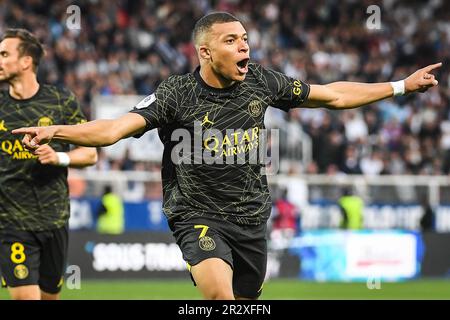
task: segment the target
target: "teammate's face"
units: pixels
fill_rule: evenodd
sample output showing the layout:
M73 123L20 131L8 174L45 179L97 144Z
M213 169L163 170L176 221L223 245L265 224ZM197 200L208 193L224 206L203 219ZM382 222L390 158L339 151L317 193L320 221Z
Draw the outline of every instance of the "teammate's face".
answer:
M19 75L22 69L22 58L19 53L18 48L19 42L20 44L20 39L14 38L7 38L0 42L0 81L5 82L10 82Z
M221 23L215 24L211 27L209 38L209 54L211 67L216 75L230 81L243 81L248 71L248 64L250 55L250 51L247 39L247 33L241 23L236 21L236 22Z

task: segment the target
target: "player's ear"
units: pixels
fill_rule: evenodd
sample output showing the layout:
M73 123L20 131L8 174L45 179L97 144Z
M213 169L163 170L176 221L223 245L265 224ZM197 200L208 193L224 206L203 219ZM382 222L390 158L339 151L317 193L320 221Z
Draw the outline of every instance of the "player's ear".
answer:
M202 59L209 60L210 58L210 49L205 45L200 45L198 51L199 49L199 54Z
M23 70L30 69L32 69L33 65L33 60L31 56L22 56L20 59L20 63Z

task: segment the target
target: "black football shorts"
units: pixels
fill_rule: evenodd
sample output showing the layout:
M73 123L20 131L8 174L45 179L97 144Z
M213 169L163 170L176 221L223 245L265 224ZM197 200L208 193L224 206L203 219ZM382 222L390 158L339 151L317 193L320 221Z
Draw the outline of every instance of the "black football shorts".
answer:
M61 228L45 231L36 232L30 231L21 231L5 229L0 229L0 272L2 276L2 282L3 286L14 287L29 285L39 285L40 289L45 292L51 294L59 293L62 287L66 264L68 243L68 228L66 226Z
M192 218L186 221L180 221L172 223L172 230L177 243L183 253L183 258L191 267L206 259L211 258L219 258L223 260L231 266L233 270L233 287L234 295L244 298L255 299L259 297L261 293L266 271L267 257L266 223L254 226L239 225L226 221L209 219L202 217L197 218Z

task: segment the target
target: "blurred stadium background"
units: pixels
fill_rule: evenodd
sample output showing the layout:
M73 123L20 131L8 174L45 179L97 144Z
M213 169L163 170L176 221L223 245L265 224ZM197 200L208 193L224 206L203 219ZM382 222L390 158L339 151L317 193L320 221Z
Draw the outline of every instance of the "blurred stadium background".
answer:
M35 33L45 43L47 54L39 70L39 81L68 86L78 97L89 119L115 117L130 110L135 103L151 92L169 75L189 72L197 66L195 51L190 42L190 33L196 20L211 10L230 11L243 20L249 34L252 60L310 83L326 83L339 80L372 82L402 79L416 69L435 62L443 62L443 66L436 74L441 84L426 93L390 99L355 110L335 112L324 109L298 109L286 114L272 108L266 113L266 127L279 129L280 159L278 174L269 177L274 203L274 208L268 234L270 248L267 281L262 299L450 299L450 3L442 0L425 1L249 0L205 0L67 1L16 0L0 2L0 34L6 27L24 27ZM110 147L101 149L98 164L85 170L70 170L69 180L72 206L69 264L81 269L81 290L70 290L70 271L62 297L66 299L197 299L201 297L191 284L181 255L170 234L161 209L162 192L159 172L162 146L154 131L137 140L130 138ZM96 224L103 187L110 183L125 202L125 231L118 235L98 234ZM347 231L339 229L342 217L337 202L346 188L352 188L364 202L363 230ZM370 31L366 26L368 5L379 5L381 27ZM80 29L69 29L66 23L71 14L66 9L75 3L81 10ZM0 298L7 298L6 290L0 290Z

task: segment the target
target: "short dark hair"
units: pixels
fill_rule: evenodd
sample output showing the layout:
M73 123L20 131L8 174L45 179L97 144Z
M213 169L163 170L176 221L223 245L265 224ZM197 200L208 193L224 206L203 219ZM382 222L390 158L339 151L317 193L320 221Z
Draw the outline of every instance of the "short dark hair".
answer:
M106 184L108 185L105 185L103 190L104 194L112 193L113 189L111 185L110 184Z
M233 21L242 22L231 14L226 12L214 12L200 18L196 23L192 35L192 39L195 45L197 45L200 35L209 30L214 24L220 23L235 22Z
M21 40L18 47L19 56L31 56L33 61L33 70L36 72L39 65L40 61L44 54L44 49L41 43L32 33L25 29L17 28L11 28L6 30L2 36L0 41L9 38L17 38Z

